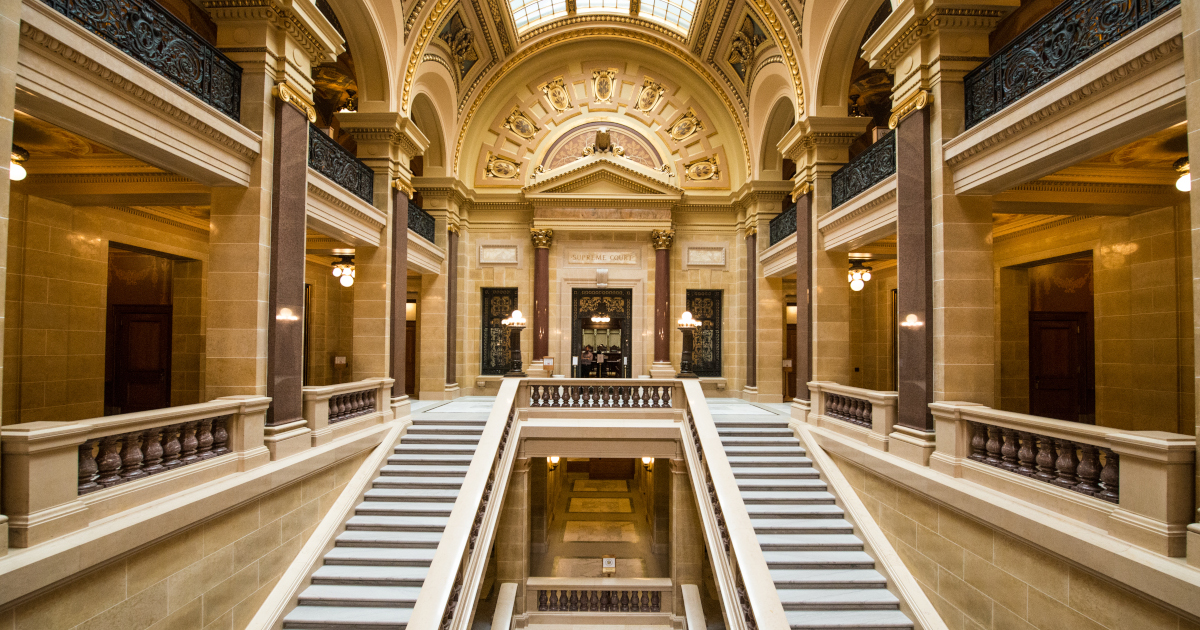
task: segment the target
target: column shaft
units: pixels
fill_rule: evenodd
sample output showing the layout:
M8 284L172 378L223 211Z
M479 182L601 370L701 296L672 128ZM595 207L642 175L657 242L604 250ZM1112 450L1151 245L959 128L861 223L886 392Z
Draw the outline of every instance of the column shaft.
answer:
M457 228L451 228L448 233L447 242L447 304L446 335L446 386L457 384L456 367L457 359L456 342L457 318L458 262L457 258L459 234Z
M548 340L549 304L549 247L535 247L535 271L534 290L533 319L534 326L533 335L532 361L540 361L549 354Z
M930 176L929 109L922 109L900 121L896 129L898 226L897 233L897 304L899 322L904 322L912 314L923 324L898 326L897 341L898 424L921 430L933 430L933 424L928 404L933 402L933 351L932 318L933 314L932 257L932 184Z
M811 193L807 193L797 199L796 206L796 345L794 368L796 380L796 399L809 400L810 395L807 384L812 378L812 346L813 338L812 315L813 249L812 200Z
M391 297L390 317L391 321L390 358L391 377L395 380L392 390L393 399L407 395L406 386L407 288L408 201L406 194L401 190L392 188L393 210Z
M669 363L670 329L670 249L657 248L655 252L655 283L654 296L655 312L654 362Z
M756 266L756 229L752 228L747 231L745 240L746 250L747 320L747 359L746 386L754 389L757 385L757 291Z

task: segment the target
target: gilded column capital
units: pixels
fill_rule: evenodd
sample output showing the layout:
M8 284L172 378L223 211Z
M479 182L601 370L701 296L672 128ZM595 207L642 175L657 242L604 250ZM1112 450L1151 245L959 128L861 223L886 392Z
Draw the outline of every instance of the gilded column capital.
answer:
M554 233L552 229L547 228L543 229L535 228L531 228L531 239L535 248L550 248Z
M447 230L455 234L461 234L460 229L460 224L457 222L452 220L447 222Z
M752 225L747 227L745 233L745 237L748 238L757 235L757 227Z
M670 249L672 245L674 236L673 230L666 229L664 230L651 230L651 240L656 250Z
M311 123L316 123L316 112L315 107L311 99L305 95L302 88L298 88L289 81L285 80L276 83L272 90L273 95L282 101L291 105L303 112Z

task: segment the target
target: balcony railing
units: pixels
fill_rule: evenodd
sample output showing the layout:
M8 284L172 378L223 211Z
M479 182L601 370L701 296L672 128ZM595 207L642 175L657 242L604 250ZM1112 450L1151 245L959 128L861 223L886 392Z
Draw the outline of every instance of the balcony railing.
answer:
M303 388L304 417L310 430L314 447L331 440L387 420L386 412L390 405L390 392L395 379L388 378L371 378L355 382L325 386L307 386Z
M347 191L368 203L373 203L374 171L316 126L310 124L308 162L309 166L324 175Z
M417 206L410 203L408 206L408 228L424 238L430 242L435 242L435 220L429 213Z
M878 391L841 385L834 382L817 381L808 383L812 402L809 422L847 436L881 450L887 450L896 415L897 395L896 391Z
M43 0L46 4L200 99L234 121L239 121L242 69L182 22L152 0Z
M774 245L788 236L792 234L796 233L796 206L793 204L781 214L771 219L769 224L770 236L770 245Z
M834 208L839 207L888 177L896 173L896 155L895 132L889 132L865 151L832 175L832 203Z
M1179 0L1067 0L1022 33L1014 40L964 77L966 128L971 128L1110 45L1179 4Z

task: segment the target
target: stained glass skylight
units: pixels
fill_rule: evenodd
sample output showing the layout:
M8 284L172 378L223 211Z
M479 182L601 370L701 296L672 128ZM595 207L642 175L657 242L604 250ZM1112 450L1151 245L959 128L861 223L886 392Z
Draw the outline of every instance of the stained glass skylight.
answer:
M510 0L510 6L517 29L522 30L528 25L545 20L567 15L567 7L566 0Z
M641 17L650 18L666 24L684 33L688 32L697 4L697 0L642 0L639 13Z

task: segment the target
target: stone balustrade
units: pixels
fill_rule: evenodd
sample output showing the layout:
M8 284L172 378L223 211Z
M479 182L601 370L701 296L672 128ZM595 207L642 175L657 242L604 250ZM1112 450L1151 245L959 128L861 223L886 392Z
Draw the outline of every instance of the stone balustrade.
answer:
M85 527L90 523L221 477L258 467L271 459L263 442L265 414L271 399L258 396L231 396L204 403L69 422L40 421L10 425L0 430L0 444L3 450L3 508L9 519L10 546L27 547Z
M973 481L1002 493L1092 525L1133 544L1172 557L1184 556L1186 549L1186 529L1193 516L1196 445L1195 436L1153 431L1127 431L1002 411L971 403L939 402L930 405L936 424L936 446L929 463L934 470Z
M542 613L671 613L673 583L670 578L581 578L559 577L529 577L526 582L527 610Z
M897 393L893 391L878 391L841 385L833 382L818 381L808 383L811 394L811 407L808 422L817 426L825 427L884 451L888 450L889 441L896 415Z
M678 382L673 380L635 379L525 379L517 400L527 402L530 409L593 409L600 408L630 410L671 409L680 408L680 394Z
M390 391L395 379L387 378L371 378L345 384L303 387L303 416L311 436L311 446L317 446L366 427L385 422L390 419Z

